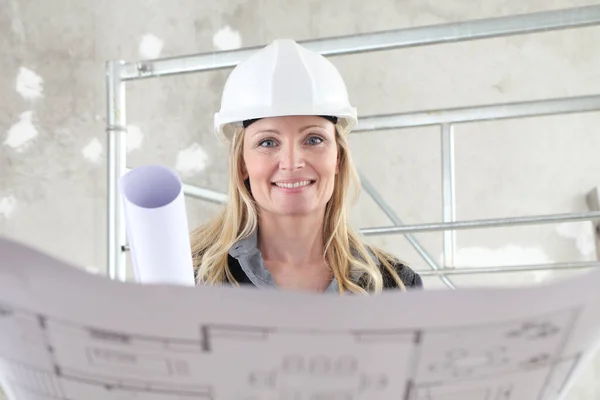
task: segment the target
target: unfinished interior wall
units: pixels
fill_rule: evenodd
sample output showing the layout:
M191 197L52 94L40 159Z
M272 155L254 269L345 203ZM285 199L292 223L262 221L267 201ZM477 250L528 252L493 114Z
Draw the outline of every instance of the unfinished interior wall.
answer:
M98 273L106 272L106 108L104 62L110 59L136 60L261 45L281 36L300 40L588 5L595 1L533 1L501 0L432 2L411 0L366 2L357 0L303 1L223 1L199 2L190 0L118 2L110 1L46 2L0 0L0 169L0 234L15 238ZM582 95L600 93L600 54L596 50L600 27L579 29L332 58L347 80L351 98L362 115L390 113ZM600 123L600 113L591 113L456 125L456 214L458 220L586 211L584 194L598 184L600 136L595 134ZM224 192L228 175L225 149L212 136L212 115L218 108L222 86L229 70L133 82L128 89L129 167L152 162L174 167L188 183ZM441 180L439 128L420 128L354 135L350 140L358 167L406 224L441 221ZM458 231L456 262L458 266L500 265L595 260L591 222ZM573 272L541 272L452 277L456 285L516 285L546 282L571 276ZM568 400L597 398L600 394L600 361L595 361L579 379ZM364 193L351 215L357 228L392 224ZM408 261L416 270L428 267L401 235L368 238ZM209 218L219 206L195 200L187 200L191 227ZM442 233L415 234L415 238L440 262ZM428 288L444 287L437 278L424 279Z

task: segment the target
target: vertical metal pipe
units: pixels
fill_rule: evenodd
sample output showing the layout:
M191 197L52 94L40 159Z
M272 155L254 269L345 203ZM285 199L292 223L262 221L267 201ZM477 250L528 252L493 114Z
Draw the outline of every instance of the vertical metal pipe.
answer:
M361 181L361 185L370 196L386 215L396 226L400 226L404 225L403 221L400 218L383 199L368 179L359 172L359 176ZM409 233L404 233L405 237L431 268L431 269L438 272L440 268L429 253L421 245L413 235ZM443 273L439 275L445 285L451 289L455 289L454 285L448 277L444 276Z
M108 202L107 227L108 265L107 272L108 278L122 281L126 281L126 254L123 249L126 245L126 230L121 201L118 191L118 180L126 171L126 99L125 84L120 77L120 71L125 62L122 61L109 61L106 65L107 109L107 198Z
M441 132L442 172L443 222L454 222L456 217L455 212L455 174L454 151L454 134L453 125L449 124L443 124ZM445 230L443 238L443 253L444 267L454 267L454 258L456 243L456 235L454 230Z

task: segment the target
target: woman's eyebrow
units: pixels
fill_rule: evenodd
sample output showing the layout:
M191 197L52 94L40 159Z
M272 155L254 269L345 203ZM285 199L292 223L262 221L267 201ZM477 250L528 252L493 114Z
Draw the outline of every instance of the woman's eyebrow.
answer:
M270 133L279 134L281 133L277 130L273 129L261 129L263 130L259 130L255 132L254 132L253 136L258 134L261 133Z
M301 132L308 129L313 128L317 128L326 129L326 127L321 125L312 124L304 127L300 129Z

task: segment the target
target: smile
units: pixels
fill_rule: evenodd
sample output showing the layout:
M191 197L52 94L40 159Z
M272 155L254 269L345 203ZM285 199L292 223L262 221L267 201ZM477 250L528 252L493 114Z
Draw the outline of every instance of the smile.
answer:
M304 187L308 186L316 181L313 180L302 180L304 181L290 182L275 182L271 184L281 188L290 189Z

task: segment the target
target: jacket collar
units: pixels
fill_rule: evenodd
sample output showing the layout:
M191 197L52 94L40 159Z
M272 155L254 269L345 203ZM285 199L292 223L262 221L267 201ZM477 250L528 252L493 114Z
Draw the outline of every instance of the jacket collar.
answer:
M258 286L276 286L272 276L265 266L258 244L258 229L255 229L250 235L234 243L230 248L228 252L231 256L238 260L242 268L250 280ZM338 285L335 277L327 291L332 290L337 291ZM356 283L360 279L360 274L354 272L351 276L352 281ZM369 249L368 251L370 256L376 264L379 264L375 255Z

